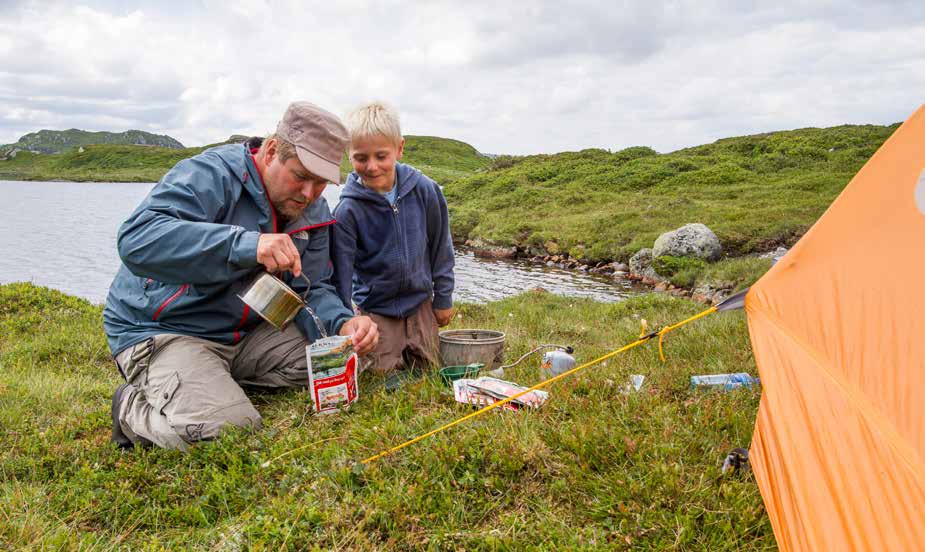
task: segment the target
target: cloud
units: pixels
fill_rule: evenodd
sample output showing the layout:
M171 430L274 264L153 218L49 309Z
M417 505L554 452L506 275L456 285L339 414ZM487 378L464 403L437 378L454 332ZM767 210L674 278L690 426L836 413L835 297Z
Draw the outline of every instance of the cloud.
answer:
M641 144L666 152L728 136L799 127L857 123L890 123L903 119L923 101L919 91L925 88L925 4L910 1L880 2L783 1L756 7L733 1L524 3L392 2L319 3L205 0L201 3L18 3L0 13L0 144L44 127L118 131L133 128L169 134L189 145L212 143L235 133L267 134L291 100L310 99L340 114L363 101L382 99L400 108L404 132L458 138L492 154L550 152L595 147L615 149Z

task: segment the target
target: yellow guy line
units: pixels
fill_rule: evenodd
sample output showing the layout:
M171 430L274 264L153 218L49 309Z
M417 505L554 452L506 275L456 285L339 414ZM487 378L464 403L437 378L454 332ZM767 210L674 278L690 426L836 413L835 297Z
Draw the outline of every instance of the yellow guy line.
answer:
M508 403L528 393L539 389L588 367L601 362L644 343L658 334L660 345L664 334L695 320L716 312L716 308L712 307L675 325L668 326L656 333L641 337L635 341L605 355L555 376L512 396L484 407L477 411L460 418L378 454L362 460L360 464L367 464L384 457L435 434L450 428L463 422L481 415L493 409Z

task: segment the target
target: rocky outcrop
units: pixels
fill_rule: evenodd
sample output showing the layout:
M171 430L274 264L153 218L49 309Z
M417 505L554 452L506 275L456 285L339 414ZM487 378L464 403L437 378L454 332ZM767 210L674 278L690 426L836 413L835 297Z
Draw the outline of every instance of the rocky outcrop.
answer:
M665 280L652 268L653 254L653 250L649 248L643 248L631 257L629 261L629 274L631 278L640 280L650 285L654 285Z
M59 131L43 129L37 132L24 135L15 143L0 147L0 152L7 152L13 149L17 149L46 154L60 153L88 145L103 144L143 145L178 149L184 147L182 143L167 135L160 135L138 130L130 130L118 133L106 132L91 132L75 129Z
M507 247L490 244L479 239L469 239L464 244L471 249L475 256L489 258L499 258L512 259L517 257L517 248L513 246Z
M710 305L717 305L732 294L732 285L726 285L720 282L709 285L700 285L693 289L691 293L691 298L696 301Z
M655 242L652 251L652 257L670 256L679 257L695 257L710 261L718 260L722 252L722 248L718 238L708 227L700 223L686 225L673 231L662 234Z
M764 258L771 259L773 264L774 263L778 262L782 257L788 253L788 249L783 247L778 247L773 251L768 252L759 255L759 258Z

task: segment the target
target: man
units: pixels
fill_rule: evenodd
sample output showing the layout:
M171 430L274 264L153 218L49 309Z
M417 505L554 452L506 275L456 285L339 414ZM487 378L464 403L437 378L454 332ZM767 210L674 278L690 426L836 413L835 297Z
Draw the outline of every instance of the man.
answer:
M372 350L378 342L378 328L367 316L356 316L342 304L329 281L331 270L328 241L333 218L322 193L328 182L339 182L341 161L347 144L347 132L337 117L309 102L295 102L288 107L274 134L262 141L216 147L181 162L168 172L118 231L118 249L123 262L111 286L104 313L104 327L117 365L126 382L115 391L112 401L113 441L123 448L138 443L185 450L189 443L216 437L224 426L260 428L262 419L239 385L271 388L307 385L305 345L321 336L311 316L303 310L284 331L278 331L249 309L238 297L262 270L278 273L300 296L307 287L303 274L311 281L308 303L321 320L328 334L350 335L359 355Z

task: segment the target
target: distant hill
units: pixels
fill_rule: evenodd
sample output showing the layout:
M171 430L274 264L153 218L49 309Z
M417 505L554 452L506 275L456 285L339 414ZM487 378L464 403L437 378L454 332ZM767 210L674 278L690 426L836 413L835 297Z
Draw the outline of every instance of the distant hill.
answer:
M810 227L869 158L899 126L849 125L827 128L811 128L721 139L713 143L661 154L643 146L612 152L598 149L492 160L491 168L450 183L444 190L450 209L454 240L470 239L503 246L516 246L531 254L566 252L576 258L593 260L626 259L641 248L650 247L660 234L687 223L702 222L715 231L728 255L745 255L791 245Z
M222 145L230 144L235 143L243 143L248 140L250 136L236 134L232 134L229 138L224 141L220 142L212 143L202 147L203 150Z
M137 145L105 144L84 145L79 148L72 148L57 155L44 155L21 150L15 156L4 160L0 154L0 179L17 180L48 180L149 182L156 181L180 160L195 155L208 148L228 143L243 142L247 137L240 135L233 135L224 142L205 146L180 149L160 147L145 147ZM471 145L452 139L421 136L406 136L404 161L418 168L442 184L472 175L478 170L486 168L491 162L489 158L482 156ZM345 157L341 167L344 175L351 169Z
M170 136L154 134L138 130L131 130L119 133L105 132L90 132L77 129L71 129L62 131L48 130L42 130L22 136L16 143L0 146L0 157L7 157L19 151L47 154L60 153L88 145L109 144L151 146L174 149L180 149L184 148L183 144Z

